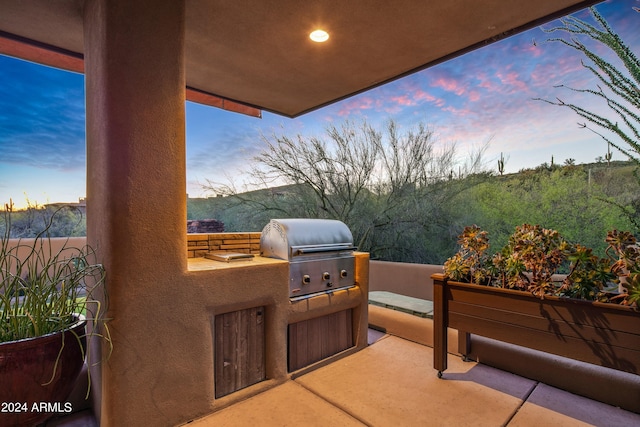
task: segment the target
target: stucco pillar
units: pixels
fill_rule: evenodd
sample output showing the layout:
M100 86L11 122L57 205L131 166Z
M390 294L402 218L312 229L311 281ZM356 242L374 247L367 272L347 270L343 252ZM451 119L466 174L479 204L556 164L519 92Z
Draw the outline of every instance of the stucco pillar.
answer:
M94 390L102 406L96 408L102 425L144 425L156 425L163 401L171 397L153 393L154 367L162 363L162 325L157 320L164 317L163 312L186 269L185 83L184 59L184 0L87 0L85 6L85 54L87 133L87 242L96 248L107 272L108 316L114 351L109 361L100 365L94 376Z

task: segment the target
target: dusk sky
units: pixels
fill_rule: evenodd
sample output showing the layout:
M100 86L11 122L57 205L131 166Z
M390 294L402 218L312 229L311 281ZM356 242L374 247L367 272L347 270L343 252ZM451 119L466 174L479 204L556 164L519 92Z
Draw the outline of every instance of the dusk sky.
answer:
M607 151L606 144L596 135L577 126L582 120L568 109L549 105L533 98L572 100L595 109L592 98L580 98L566 89L553 87L560 84L578 88L595 88L596 80L580 65L581 56L573 50L558 43L543 43L552 36L537 28L295 119L290 119L266 112L259 119L187 102L187 192L191 198L208 196L201 184L209 180L227 184L231 176L238 187L243 187L243 174L250 160L262 149L261 134L321 136L329 123L339 124L345 119L364 120L381 129L387 120L394 119L406 131L421 122L433 130L441 144L455 143L461 156L490 140L485 157L489 169L497 170L496 159L504 152L507 173L537 166L554 158L557 164L571 157L578 163L592 162ZM5 204L11 197L17 207L24 207L27 198L33 203L74 202L85 195L86 170L84 87L84 76L38 65L0 55L0 203ZM640 51L640 14L632 9L640 6L639 0L613 0L598 5L597 9L637 55ZM581 11L576 16L588 20L588 11ZM614 159L625 159L621 154L614 152Z

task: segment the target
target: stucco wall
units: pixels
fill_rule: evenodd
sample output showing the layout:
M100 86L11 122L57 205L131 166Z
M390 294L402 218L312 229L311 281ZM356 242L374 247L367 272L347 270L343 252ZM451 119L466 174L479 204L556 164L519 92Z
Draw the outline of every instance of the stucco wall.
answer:
M260 232L226 232L224 233L199 233L187 234L187 254L188 258L201 257L208 251L216 251L220 250L255 254L259 254ZM68 248L72 252L74 248L83 248L86 244L86 237L58 237L60 238L41 239L44 250L48 252L50 245L52 253L56 253L64 247ZM34 239L10 239L8 243L9 247L16 247L19 243L21 247L18 252L19 259L24 259L29 252L29 247L33 247Z
M74 256L86 246L86 238L82 237L61 238L48 238L38 239L37 243L34 239L8 239L7 249L12 250L17 247L17 251L14 253L20 261L24 261L31 252L35 245L36 250L43 254L49 254L56 255L65 248L61 256L62 258Z
M405 263L382 261L370 261L370 274L369 281L370 291L387 291L422 299L433 300L433 281L430 276L435 273L442 273L442 265L436 265Z
M127 316L137 319L134 329L113 320L109 322L114 340L114 354L103 366L110 371L112 386L100 388L93 384L92 393L105 403L120 402L121 411L102 419L103 425L137 425L144 420L154 419L159 424L182 422L218 410L283 382L293 375L298 375L367 346L368 280L369 257L367 253L357 253L356 258L356 280L358 287L295 302L289 300L289 265L286 261L257 257L251 261L225 263L195 257L189 261L189 270L180 276L169 287L157 287L154 293L140 295L134 276L129 281ZM266 380L221 398L214 398L215 386L214 358L215 344L213 321L219 314L261 306L265 307L265 350ZM295 372L287 372L287 328L289 324L345 310L353 310L353 333L355 347ZM215 235L204 235L208 241L226 241L228 246L216 248L237 251L242 244L231 240L246 240L244 233L222 233ZM82 248L86 242L85 238L52 239L52 250L59 250L65 243ZM259 233L246 233L259 242ZM137 302L144 297L149 309ZM202 236L188 235L188 239Z

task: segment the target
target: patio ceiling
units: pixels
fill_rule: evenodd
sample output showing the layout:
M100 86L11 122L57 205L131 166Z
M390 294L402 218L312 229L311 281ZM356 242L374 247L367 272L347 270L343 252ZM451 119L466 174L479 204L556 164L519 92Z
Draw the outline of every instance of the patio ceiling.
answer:
M321 0L310 2L295 0L254 1L188 0L186 4L186 65L187 99L249 114L259 114L260 109L291 117L297 116L385 83L598 2L593 0L539 0L527 2L508 0L429 0L363 1ZM83 0L0 0L0 53L71 70L83 72ZM321 27L331 35L327 43L310 42L309 32Z

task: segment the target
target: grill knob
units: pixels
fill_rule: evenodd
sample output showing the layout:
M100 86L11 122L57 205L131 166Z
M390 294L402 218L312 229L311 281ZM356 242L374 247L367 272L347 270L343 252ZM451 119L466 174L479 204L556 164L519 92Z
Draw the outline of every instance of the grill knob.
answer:
M304 275L302 279L302 283L305 284L309 284L311 283L311 279L309 275Z
M346 278L348 276L348 272L345 270L341 270L340 273L340 277L342 278Z
M323 280L330 280L331 277L329 272L324 272L322 276Z

